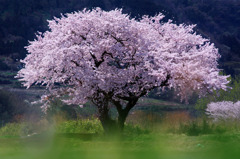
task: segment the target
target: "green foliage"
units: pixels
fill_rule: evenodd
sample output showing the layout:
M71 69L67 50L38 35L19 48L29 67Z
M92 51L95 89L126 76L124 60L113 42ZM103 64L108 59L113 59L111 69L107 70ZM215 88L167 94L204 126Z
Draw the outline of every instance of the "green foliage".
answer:
M103 129L101 123L98 119L94 119L88 120L90 119L86 119L82 120L74 120L66 121L56 126L56 132L59 133L80 133L84 134L91 133L96 133L101 134L103 133Z
M216 125L213 123L212 123L205 119L202 119L202 122L196 121L198 120L191 121L187 123L183 124L180 124L179 131L179 133L183 133L189 136L195 136L209 134L221 134L227 131L227 127L221 126L221 124Z
M26 123L9 123L7 124L3 127L0 128L0 136L11 136L9 137L18 136L26 136L30 134L34 133L34 129L32 124Z
M210 94L205 97L199 99L196 104L196 108L200 110L205 110L208 104L212 102L230 101L235 102L239 101L240 99L240 78L235 78L237 79L232 79L231 83L228 85L232 88L225 91L223 90L215 91L211 94Z
M97 119L92 118L92 119L73 120L66 121L56 125L56 133L73 134L104 134L104 131L100 121ZM138 136L144 134L146 134L151 133L148 130L140 128L138 125L126 124L124 128L124 132L120 135L124 135L126 137ZM112 134L115 135L117 134Z
M144 134L149 134L150 132L149 130L141 128L140 126L136 125L129 124L125 124L124 131L124 135L131 136L136 136Z
M143 159L154 159L158 158L175 159L229 159L239 159L239 154L240 140L239 133L232 133L217 134L194 136L189 136L180 134L150 133L137 136L132 136L115 138L102 135L98 135L90 140L82 140L76 135L71 137L67 136L50 135L37 135L24 138L12 138L0 137L0 154L1 158L6 159L60 159L96 159L94 158L103 159L126 159L130 158Z
M19 137L0 137L0 157L6 159L23 159L27 158L36 159L51 159L55 158L60 159L75 159L79 158L84 159L100 158L98 159L115 158L132 158L145 159L160 158L183 159L189 158L204 159L211 159L215 158L220 159L239 159L240 133L231 127L235 125L239 127L239 123L220 123L214 125L207 120L189 122L185 128L185 134L156 132L154 133L146 132L137 126L131 125L126 125L125 135L118 137L113 137L102 134L94 134L88 130L89 135L77 135L78 132L83 133L80 131L57 131L57 133L67 133L70 135L54 135L50 133L41 134L18 138ZM23 123L21 124L9 124L4 129L0 129L0 132L11 132L15 136L14 132L21 132L25 129L25 134L31 133L31 127L25 127L27 123ZM100 122L96 119L90 119L92 120L72 121L65 122L62 126L66 128L73 129L77 125L81 126L91 124L96 130L96 125L100 125ZM68 123L71 126L63 126ZM230 127L227 125L232 124ZM189 133L185 135L187 131Z

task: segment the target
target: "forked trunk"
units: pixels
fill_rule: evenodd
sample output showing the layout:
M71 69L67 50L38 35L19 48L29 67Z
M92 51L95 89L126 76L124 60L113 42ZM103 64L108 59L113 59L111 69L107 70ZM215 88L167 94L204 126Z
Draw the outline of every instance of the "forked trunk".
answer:
M130 110L135 106L138 100L138 98L134 98L131 100L129 100L124 109L120 102L121 101L117 101L111 100L111 102L115 105L118 112L118 117L117 121L112 119L111 118L109 114L108 102L103 102L104 106L98 107L99 109L99 118L101 122L104 129L105 133L120 133L123 131L125 122Z
M99 115L99 120L100 120L104 130L106 134L112 134L121 133L123 131L125 122L128 114L129 113L125 112L119 113L118 119L117 120L113 120L110 116L108 112L108 110L107 110L103 112Z

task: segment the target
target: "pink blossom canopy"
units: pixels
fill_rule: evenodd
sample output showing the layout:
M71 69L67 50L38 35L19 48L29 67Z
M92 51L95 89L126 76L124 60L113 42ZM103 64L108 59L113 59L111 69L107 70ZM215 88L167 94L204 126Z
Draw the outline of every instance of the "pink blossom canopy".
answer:
M209 90L216 89L226 89L227 80L227 76L220 76L217 61L220 56L217 49L208 40L197 34L193 31L194 25L187 25L183 24L177 25L172 23L172 21L162 22L164 17L161 13L153 17L143 16L141 20L131 19L128 14L123 14L121 10L117 9L107 12L98 8L91 10L85 10L72 13L66 15L49 21L49 30L36 36L38 37L26 47L29 53L26 58L22 61L26 66L19 71L17 76L24 82L24 86L30 87L31 85L41 83L58 95L69 94L69 103L82 104L95 96L96 92L111 93L113 99L118 100L124 99L130 96L140 97L144 95L154 88L171 87L178 91L182 99L186 99L194 90L202 94ZM56 82L62 86L55 87Z

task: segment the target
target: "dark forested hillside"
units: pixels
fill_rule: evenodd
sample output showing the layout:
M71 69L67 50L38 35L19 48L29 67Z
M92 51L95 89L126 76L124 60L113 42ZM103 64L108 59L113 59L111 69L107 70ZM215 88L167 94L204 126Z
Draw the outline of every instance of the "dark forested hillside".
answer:
M134 17L138 17L145 14L152 15L162 11L167 17L172 19L178 23L197 24L196 31L211 39L211 42L214 42L220 50L222 56L221 61L221 67L225 69L226 73L236 74L240 74L240 0L42 0L38 1L34 0L0 0L0 70L6 70L10 69L17 70L19 67L19 63L17 63L17 59L21 59L25 57L26 53L24 46L28 45L28 40L33 40L36 32L39 31L45 31L47 28L47 19L51 19L55 16L59 17L61 13L73 12L84 8L101 7L102 9L109 10L116 8L123 8L123 12L129 13Z
M166 0L164 5L169 7L167 8L172 11L174 16L176 17L175 21L182 23L193 24L197 24L197 31L207 37L211 39L211 42L214 42L219 49L222 56L220 61L221 67L225 69L228 74L236 75L240 75L240 13L240 0ZM161 4L162 0L155 0L156 3Z

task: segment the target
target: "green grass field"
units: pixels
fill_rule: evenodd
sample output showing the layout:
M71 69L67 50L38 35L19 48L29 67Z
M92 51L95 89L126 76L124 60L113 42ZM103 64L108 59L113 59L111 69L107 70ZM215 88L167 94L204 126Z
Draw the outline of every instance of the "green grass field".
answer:
M0 128L0 159L99 159L165 159L240 159L240 126L239 121L222 123L214 123L207 119L197 119L190 114L188 106L180 104L147 98L143 98L130 114L127 119L127 124L124 132L121 136L105 135L100 123L94 115L96 112L95 108L88 103L84 108L79 109L79 114L82 114L80 120L73 120L65 119L63 114L54 114L50 122L43 118L38 122L34 122L10 123L5 126ZM112 115L116 117L116 111L112 111ZM91 119L86 118L93 115ZM17 89L15 91L23 92Z
M176 159L239 159L240 155L240 131L232 126L232 128L228 127L227 131L219 133L215 132L209 134L194 136L190 136L185 133L174 133L161 130L161 128L153 131L147 131L135 126L127 125L124 133L120 136L113 136L105 135L99 127L100 123L96 120L85 120L83 121L67 121L38 134L29 135L25 134L11 136L1 135L0 140L0 158L3 159L77 159L94 159L98 158L103 159L126 159L130 158L143 159L153 159L157 158ZM10 126L9 131L16 131ZM96 129L98 131L92 131Z
M81 158L88 159L101 158L105 159L120 158L136 158L140 159L151 158L161 158L184 159L190 158L199 159L225 159L229 158L234 159L239 159L240 151L239 136L240 134L231 134L222 136L208 135L194 137L190 137L185 135L167 134L149 134L125 138L124 137L118 138L102 136L101 137L91 136L58 136L60 135L35 136L24 138L0 138L0 155L2 159L24 159L28 158L35 159L54 159L52 158L61 159L73 159Z

